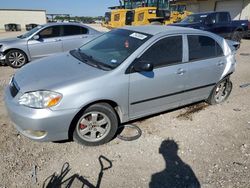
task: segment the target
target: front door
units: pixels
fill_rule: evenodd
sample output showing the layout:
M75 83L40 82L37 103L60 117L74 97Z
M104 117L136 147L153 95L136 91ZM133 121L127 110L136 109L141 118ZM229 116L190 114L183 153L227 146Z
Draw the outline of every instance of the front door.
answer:
M183 99L182 95L182 91L184 90L186 81L187 79L186 75L187 65L184 63L182 63L183 59L183 47L182 36L181 35L177 36L172 36L161 39L152 45L141 57L136 60L138 62L151 62L154 66L154 70L151 72L134 72L130 73L129 102L129 115L131 120L136 118L166 110L171 108L176 107L180 104Z
M44 29L38 33L39 37L39 39L38 40L30 39L28 42L28 46L31 57L33 59L39 58L55 54L56 53L61 52L63 51L62 46L62 40L60 34L60 26L52 26Z

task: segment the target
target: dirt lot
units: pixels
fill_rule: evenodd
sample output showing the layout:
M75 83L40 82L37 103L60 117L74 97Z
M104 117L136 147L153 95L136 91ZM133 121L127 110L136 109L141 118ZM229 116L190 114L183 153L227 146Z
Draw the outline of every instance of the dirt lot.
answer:
M201 103L148 118L135 122L142 130L142 135L137 141L127 142L116 139L105 145L98 147L85 147L73 142L57 143L38 143L19 135L12 125L4 107L3 98L3 86L7 84L9 77L16 71L8 67L0 67L0 175L0 187L40 187L44 186L53 187L57 185L72 187L102 187L106 188L129 187L147 187L156 188L161 187L157 182L167 182L171 188L176 187L197 187L211 188L220 187L240 187L245 188L250 187L250 87L240 88L242 84L250 83L250 41L244 40L237 56L238 63L237 70L232 76L234 87L233 91L227 102L220 105L212 106ZM99 159L105 163L102 171Z

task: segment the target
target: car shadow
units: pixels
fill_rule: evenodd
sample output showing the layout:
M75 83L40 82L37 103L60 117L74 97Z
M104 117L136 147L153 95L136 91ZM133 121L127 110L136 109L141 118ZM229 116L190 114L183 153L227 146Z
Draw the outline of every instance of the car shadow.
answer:
M3 66L3 67L7 67L7 64L2 62L0 62L0 67Z
M164 159L166 163L166 167L163 171L156 173L152 175L150 185L149 183L149 188L199 188L201 187L199 182L195 174L189 165L182 161L180 157L178 155L178 144L173 140L164 140L161 145L159 149L159 153L162 154Z
M112 168L112 163L109 159L104 156L100 155L98 159L100 164L100 171L98 177L98 179L96 185L95 185L90 182L84 177L78 174L75 174L66 179L65 178L70 171L70 166L67 162L63 164L60 174L57 174L56 172L44 180L42 188L55 188L68 187L66 188L75 187L81 187L96 188L100 188L102 179L105 171L111 168Z

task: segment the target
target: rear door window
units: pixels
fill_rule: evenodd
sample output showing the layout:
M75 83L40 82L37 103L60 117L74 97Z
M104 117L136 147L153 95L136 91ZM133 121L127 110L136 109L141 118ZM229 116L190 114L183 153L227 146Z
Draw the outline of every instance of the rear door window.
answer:
M217 22L220 23L228 23L230 21L229 14L225 12L226 13L222 12L221 13L217 13Z
M63 28L63 36L67 36L78 35L86 34L88 33L88 29L87 28L74 25L64 25Z
M52 26L47 28L46 28L39 33L39 36L44 39L47 38L59 37L60 35L60 26Z
M173 36L162 39L154 44L142 55L140 59L143 61L147 61L153 63L154 65L154 67L160 67L169 65L182 62L182 37L181 35L179 36Z
M189 35L188 38L189 56L189 61L192 61L206 59L213 58L221 56L223 56L223 51L219 44L213 39L207 36L193 35Z

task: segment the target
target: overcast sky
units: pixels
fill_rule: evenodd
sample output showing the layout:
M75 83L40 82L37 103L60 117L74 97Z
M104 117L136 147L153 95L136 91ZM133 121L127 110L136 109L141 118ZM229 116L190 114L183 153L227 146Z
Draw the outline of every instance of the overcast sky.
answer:
M103 16L105 12L106 11L107 11L109 6L119 5L119 0L4 0L0 1L0 9L2 8L15 9L44 9L49 13L71 14L71 16Z

